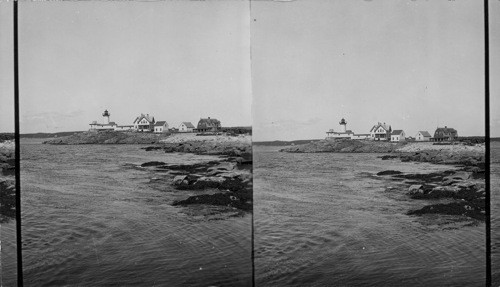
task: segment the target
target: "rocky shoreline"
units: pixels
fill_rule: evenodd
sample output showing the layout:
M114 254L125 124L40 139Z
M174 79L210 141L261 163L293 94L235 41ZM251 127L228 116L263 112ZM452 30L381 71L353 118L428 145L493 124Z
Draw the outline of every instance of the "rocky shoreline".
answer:
M461 216L481 221L485 221L485 156L484 145L467 146L463 145L434 146L429 144L425 145L408 145L398 150L396 154L381 156L381 160L400 160L404 162L426 162L451 166L455 168L439 172L405 174L401 172L390 170L379 172L377 176L403 181L407 188L406 194L409 198L417 200L425 200L428 204L421 209L407 211L408 215L421 216L427 214L435 214ZM445 198L448 202L437 202Z
M387 153L378 157L382 160L399 160L405 162L425 162L436 164L448 165L453 168L442 172L426 173L404 173L400 171L390 170L380 171L376 176L381 179L397 181L407 190L403 191L410 199L426 201L427 205L419 209L407 211L407 215L420 216L427 214L435 214L460 216L479 221L485 221L485 148L483 143L460 142L443 144L434 144L430 142L406 142L398 143L336 139L316 141L301 145L289 147L279 150L283 152L296 153L317 153L326 152L349 153ZM394 192L394 187L389 187L390 192Z
M141 133L137 132L128 132L106 131L97 132L95 131L89 131L76 133L72 135L54 138L42 142L45 144L60 145L69 145L92 144L152 144L157 143L161 140L167 138L168 134Z
M396 143L381 141L356 140L346 139L323 139L325 140L313 141L306 144L296 145L281 149L280 152L299 153L326 153L330 152L347 153L390 153L394 152L399 148L403 147L406 143Z
M67 137L56 138L43 142L44 144L63 145L94 144L154 144L140 149L148 151L163 151L167 153L192 153L200 155L210 155L219 156L220 160L196 164L172 165L162 162L155 161L143 163L140 168L145 168L160 174L151 180L150 186L161 191L171 191L172 187L179 192L179 199L173 202L172 206L189 206L193 205L214 206L218 207L218 213L224 213L231 212L235 215L242 215L248 212L252 212L252 156L251 135L197 135L192 133L164 134L107 131L105 132L90 132L76 133Z
M172 202L172 206L209 206L218 207L217 213L232 213L232 216L240 216L253 211L252 151L250 138L241 137L230 139L221 136L212 138L186 138L182 141L177 138L173 138L159 144L142 148L147 151L161 150L167 153L179 152L184 153L193 153L203 155L218 155L220 160L194 164L173 165L162 162L148 162L141 165L143 167L162 174L151 180L150 186L160 191L177 190L180 198Z
M9 221L15 218L15 200L16 202L15 193L15 153L14 155L15 147L15 143L11 140L7 140L0 143L0 167L1 171L0 180L0 223L4 223Z
M409 198L417 200L425 200L427 205L419 209L407 211L407 215L413 215L420 216L426 214L435 214L463 216L481 221L485 221L485 187L484 174L475 174L469 171L465 168L461 168L456 170L447 170L439 172L425 173L403 173L399 171L388 170L377 173L378 177L395 181L399 181L408 189L405 193ZM448 200L442 203L442 199Z

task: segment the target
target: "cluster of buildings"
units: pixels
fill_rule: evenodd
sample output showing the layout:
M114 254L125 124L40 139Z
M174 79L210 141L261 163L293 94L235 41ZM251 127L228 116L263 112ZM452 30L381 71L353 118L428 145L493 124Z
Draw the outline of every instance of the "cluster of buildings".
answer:
M369 133L363 134L356 134L352 131L346 129L347 123L343 117L339 123L340 127L339 131L335 131L331 128L327 133L327 139L356 139L384 141L400 142L401 141L450 141L458 139L458 134L456 130L446 126L443 128L438 127L435 131L433 136L427 131L420 131L414 136L416 137L407 136L403 130L392 130L391 126L385 123L378 123L370 129Z
M219 120L209 117L200 119L196 127L190 122L183 122L176 127L169 127L169 124L165 121L155 121L154 117L147 114L142 114L134 119L131 125L119 125L109 120L111 115L107 109L102 115L104 119L104 123L98 123L97 121L93 121L90 125L90 131L104 131L108 130L119 131L153 132L156 133L179 132L189 133L190 132L217 132L221 130L221 124Z

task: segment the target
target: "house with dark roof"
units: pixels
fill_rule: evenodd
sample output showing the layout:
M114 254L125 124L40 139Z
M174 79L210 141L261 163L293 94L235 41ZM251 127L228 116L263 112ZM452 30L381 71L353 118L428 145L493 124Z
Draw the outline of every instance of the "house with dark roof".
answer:
M431 138L431 141L452 141L457 139L458 138L458 134L456 130L453 128L449 128L446 126L443 128L437 128L434 134L434 137Z
M198 123L197 127L197 131L200 132L215 132L220 131L221 127L221 122L218 120L217 119L208 117L209 118L201 118Z
M178 130L178 132L193 132L195 128L195 126L190 122L183 122L179 125Z
M396 142L405 141L406 137L404 131L402 130L393 130L391 134L391 139L389 139L393 142Z
M417 141L430 141L431 137L432 137L428 131L420 131L416 134L415 139Z
M153 131L154 129L155 119L148 114L144 115L144 114L139 115L141 116L135 117L137 118L133 121L134 129L134 130L143 132L148 131Z
M373 140L390 140L391 138L392 129L391 126L384 123L383 124L379 122L379 123L373 126L370 131L370 138Z
M157 121L154 125L154 132L157 133L164 133L169 131L168 127L169 127L168 123L165 121Z

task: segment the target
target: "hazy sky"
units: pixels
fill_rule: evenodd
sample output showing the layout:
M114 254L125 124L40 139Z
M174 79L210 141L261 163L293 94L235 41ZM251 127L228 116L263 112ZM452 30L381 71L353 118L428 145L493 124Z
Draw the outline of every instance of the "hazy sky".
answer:
M14 132L14 88L13 90L14 83L13 72L14 74L13 51L13 6L12 2L8 2L0 1L0 132Z
M153 115L156 120L165 120L172 126L177 126L183 121L189 121L196 125L200 117L210 117L219 119L223 126L251 125L250 24L249 1L177 1L155 2L113 1L74 1L52 2L21 2L19 6L20 86L21 133L87 130L92 120L102 121L102 112L107 108L111 114L111 120L123 125L130 125L136 116L142 113Z
M91 121L100 120L103 109L111 110L111 120L129 125L139 113L148 113L175 126L184 120L196 123L199 117L218 117L224 126L254 125L254 140L323 138L328 129L338 129L339 118L346 117L350 129L357 133L367 133L375 122L385 122L413 136L419 129L433 132L437 125L455 127L461 135L484 135L484 33L482 1L455 0L415 1L380 0L368 1L337 1L319 0L283 2L243 1L169 1L161 2L109 1L20 2L19 6L21 133L87 130ZM0 1L0 131L13 131L12 2ZM500 1L490 0L491 136L500 136L500 83L494 80L500 76L500 54L496 51L500 45Z
M455 127L462 136L484 135L484 29L483 6L482 1L338 1L311 1L277 2L262 1L252 2L252 65L254 106L253 113L254 140L295 139L324 138L327 130L331 128L338 130L340 118L345 117L348 123L347 128L357 133L368 133L371 127L378 122L387 122L394 129L403 129L409 135L414 136L420 129L433 133L437 125ZM497 117L493 129L498 137L500 128Z

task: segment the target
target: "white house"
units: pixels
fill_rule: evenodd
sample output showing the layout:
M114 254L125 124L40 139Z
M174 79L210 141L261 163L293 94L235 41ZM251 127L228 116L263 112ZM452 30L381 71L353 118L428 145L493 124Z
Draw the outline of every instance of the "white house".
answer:
M178 131L181 132L193 132L195 128L195 126L190 122L182 122L179 126Z
M137 116L133 123L134 127L134 130L139 131L153 131L155 122L154 117L150 117L149 114L143 115L145 114L141 114L138 118Z
M154 125L154 132L157 133L162 133L167 132L169 131L168 127L169 127L167 122L165 121L157 121Z
M373 126L370 131L370 136L372 140L390 140L392 130L391 126L384 123L383 124L379 122L378 124Z
M419 131L415 137L415 140L418 141L430 141L431 137L432 137L428 131Z
M394 142L405 141L405 134L403 130L393 130L391 134L391 138L390 140Z

